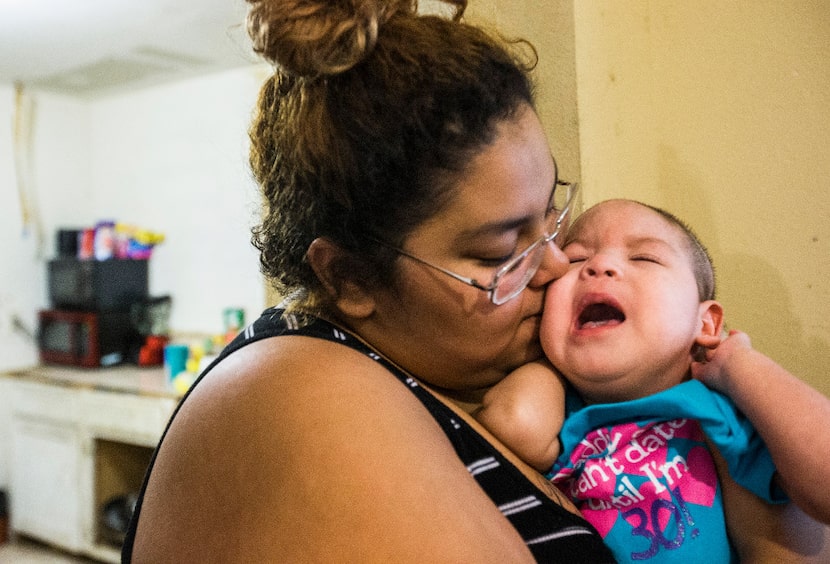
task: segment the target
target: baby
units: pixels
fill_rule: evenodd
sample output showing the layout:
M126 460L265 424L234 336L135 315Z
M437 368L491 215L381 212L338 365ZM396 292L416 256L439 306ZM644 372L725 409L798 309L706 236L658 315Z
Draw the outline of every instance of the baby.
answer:
M542 348L568 384L544 361L518 369L486 394L477 419L522 458L547 474L597 528L620 561L729 562L739 556L744 560L820 558L830 547L826 527L790 507L788 495L821 521L830 521L830 498L817 492L812 480L800 473L788 439L803 432L802 422L781 419L773 399L757 408L758 400L780 389L796 395L787 409L818 409L812 417L824 417L822 430L830 417L830 401L751 348L747 335L734 331L722 342L723 308L714 298L714 271L707 251L687 226L668 212L632 201L612 200L596 205L581 216L569 232L563 248L573 267L548 288L541 332ZM693 375L736 398L747 396L739 405L751 408L760 434L729 398L702 385ZM799 453L812 460L817 456L802 438ZM753 390L752 379L760 383L763 374L771 388ZM830 446L830 434L827 430L821 444ZM819 460L814 466L828 473ZM788 519L798 513L796 526Z

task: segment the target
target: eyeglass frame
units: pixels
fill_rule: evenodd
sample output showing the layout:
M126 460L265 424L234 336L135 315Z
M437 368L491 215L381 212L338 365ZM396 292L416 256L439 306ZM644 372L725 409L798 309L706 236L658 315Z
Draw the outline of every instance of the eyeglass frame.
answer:
M464 276L429 262L402 249L376 238L375 242L419 263L451 277L456 280L483 291L487 292L489 300L496 306L502 305L516 297L525 290L541 265L543 258L533 267L528 269L524 282L509 295L498 301L496 299L496 291L503 276L509 272L536 250L553 241L561 234L563 224L570 214L577 194L579 190L579 183L564 181L556 178L551 198L551 200L558 186L568 186L570 191L564 207L558 213L555 220L553 233L546 233L532 243L520 253L498 268L494 275L490 284L486 286L480 283L474 278Z

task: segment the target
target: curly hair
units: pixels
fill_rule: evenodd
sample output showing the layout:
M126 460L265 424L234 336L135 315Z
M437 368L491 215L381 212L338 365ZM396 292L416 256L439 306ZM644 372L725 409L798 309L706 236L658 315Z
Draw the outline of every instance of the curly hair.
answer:
M534 106L530 71L536 64L536 52L525 41L510 42L461 21L467 0L445 0L454 10L453 18L419 14L414 0L249 0L248 28L256 51L274 66L274 73L263 85L250 131L252 171L263 192L266 204L261 224L253 229L252 243L259 249L262 270L282 295L303 293L302 310L315 312L326 306L326 295L305 257L312 240L325 236L345 251L336 274L365 286L394 283L394 253L377 242L400 244L412 230L437 212L453 196L453 187L472 157L492 141L497 123L514 117L524 104Z

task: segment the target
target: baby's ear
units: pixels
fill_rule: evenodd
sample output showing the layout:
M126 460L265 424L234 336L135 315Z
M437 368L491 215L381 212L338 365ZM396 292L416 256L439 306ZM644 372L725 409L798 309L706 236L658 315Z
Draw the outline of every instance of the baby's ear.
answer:
M699 317L700 327L695 339L695 343L706 348L714 348L720 343L723 326L723 308L721 304L714 300L708 300L703 302L699 306Z

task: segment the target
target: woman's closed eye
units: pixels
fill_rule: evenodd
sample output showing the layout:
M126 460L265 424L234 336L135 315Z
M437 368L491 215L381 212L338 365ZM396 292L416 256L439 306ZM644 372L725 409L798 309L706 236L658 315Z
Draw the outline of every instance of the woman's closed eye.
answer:
M515 257L515 252L511 251L510 253L498 256L487 256L483 254L471 258L483 267L498 267L503 265Z
M473 250L468 255L468 257L482 267L489 268L498 268L508 263L521 253L521 243L516 237L502 238L498 241Z

